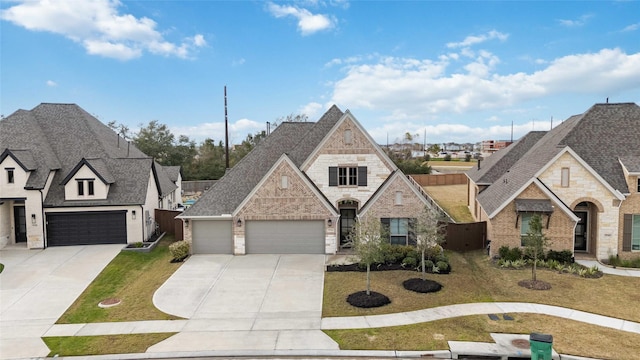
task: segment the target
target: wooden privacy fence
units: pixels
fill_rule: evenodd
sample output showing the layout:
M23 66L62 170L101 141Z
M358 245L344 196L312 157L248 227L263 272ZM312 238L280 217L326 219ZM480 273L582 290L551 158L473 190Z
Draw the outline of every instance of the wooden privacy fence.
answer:
M454 251L462 252L483 249L485 249L487 244L486 233L486 222L476 222L474 223L448 223L446 229L446 241L443 245L443 248Z
M465 174L455 173L457 174L418 174L410 175L419 185L424 186L433 186L452 185L456 185L467 184L467 178Z
M175 219L175 217L181 214L181 211L168 210L160 209L155 209L155 220L158 225L161 232L165 232L174 235L175 240L183 240L183 224L181 219Z

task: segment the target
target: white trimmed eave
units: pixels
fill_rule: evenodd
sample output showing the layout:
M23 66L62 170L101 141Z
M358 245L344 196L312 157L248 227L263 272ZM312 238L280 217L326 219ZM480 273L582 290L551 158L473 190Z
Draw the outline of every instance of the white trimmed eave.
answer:
M568 146L566 146L548 162L537 172L533 175L536 179L551 166L563 155L566 153L568 153L577 161L591 174L606 188L619 200L624 200L625 196L619 190L615 189L607 182L587 163L574 151Z
M240 211L264 184L270 176L274 173L276 168L283 162L286 162L294 171L298 176L325 206L335 218L339 216L339 214L336 210L326 199L323 194L320 193L316 186L309 181L309 180L291 160L284 152L280 157L263 177L260 181L244 199L233 212L232 216L237 216Z
M332 128L324 137L318 145L305 160L299 168L302 169L307 170L310 165L311 160L314 159L316 154L322 149L333 133L335 133L342 123L348 118L351 120L360 131L374 147L379 155L390 169L394 171L398 169L394 162L386 154L357 120L349 110L346 110L343 116L336 122Z
M179 215L174 218L176 218L180 219L199 220L231 220L233 219L232 215L228 214L224 214L226 215L210 216L191 216Z

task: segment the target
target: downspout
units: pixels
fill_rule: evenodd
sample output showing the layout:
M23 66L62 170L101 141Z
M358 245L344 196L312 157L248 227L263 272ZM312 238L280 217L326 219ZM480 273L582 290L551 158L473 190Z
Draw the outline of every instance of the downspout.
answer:
M143 243L146 239L145 238L145 230L146 222L144 209L143 205L139 205L141 210L141 220L143 225L142 228L142 239Z
M43 194L42 189L39 189L41 200L41 208L42 218L43 244L43 248L47 248L48 246L48 240L46 236L46 224L47 226L45 219L44 207Z

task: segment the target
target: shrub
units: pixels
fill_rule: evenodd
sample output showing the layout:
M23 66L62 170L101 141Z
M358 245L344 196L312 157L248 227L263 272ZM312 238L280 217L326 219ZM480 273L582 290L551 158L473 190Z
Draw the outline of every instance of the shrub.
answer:
M439 272L443 272L444 273L448 272L449 268L449 264L446 262L442 261L438 261L436 264L437 269L438 267Z
M437 259L435 258L443 254L443 247L437 244L433 244L435 245L429 246L425 249L425 259Z
M573 256L572 252L568 250L564 250L560 251L549 250L546 257L547 260L553 260L557 261L561 263L567 264L572 262Z
M498 251L499 255L500 258L506 260L509 253L510 248L508 246L504 245L505 246L501 246Z
M523 255L522 249L518 247L510 248L507 246L502 246L499 250L499 254L501 259L513 261L522 259Z
M190 250L190 246L189 242L185 241L177 241L172 244L169 247L170 252L173 258L173 260L178 261L185 259L189 254Z
M471 154L466 154L465 157L464 161L466 162L470 162L471 160Z
M405 267L409 267L413 268L416 267L417 263L418 263L415 257L405 257L402 261L402 265Z
M444 157L444 161L451 161L452 158L450 154L446 154Z
M425 260L424 264L426 269L430 271L434 266L434 262L430 260Z

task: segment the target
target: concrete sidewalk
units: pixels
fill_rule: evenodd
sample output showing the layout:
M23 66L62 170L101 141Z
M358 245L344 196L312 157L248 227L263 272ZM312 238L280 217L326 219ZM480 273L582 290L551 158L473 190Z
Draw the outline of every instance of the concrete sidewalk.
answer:
M604 274L623 276L634 277L640 277L640 269L622 268L615 268L608 265L603 264L595 260L576 260L575 262L584 266L589 267L597 266Z

